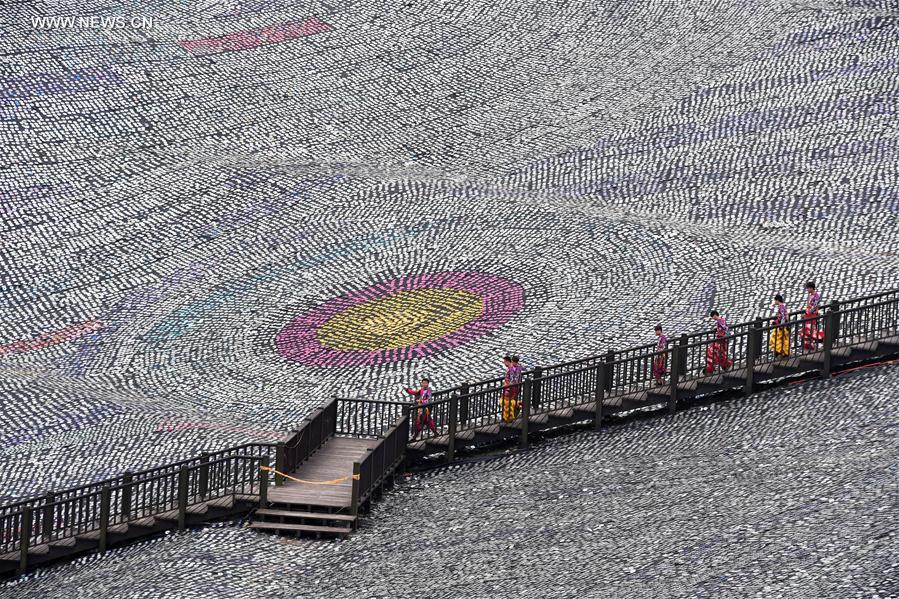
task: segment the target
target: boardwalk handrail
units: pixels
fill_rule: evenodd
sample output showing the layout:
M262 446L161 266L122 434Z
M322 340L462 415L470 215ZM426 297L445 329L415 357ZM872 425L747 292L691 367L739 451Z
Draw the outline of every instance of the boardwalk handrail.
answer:
M387 432L374 447L367 450L367 454L361 462L354 463L353 468L354 477L351 492L351 510L354 515L358 513L359 506L369 499L372 492L382 484L387 476L391 474L405 458L406 443L409 433L409 416L405 413Z
M259 468L269 463L268 456L231 455L197 463L183 463L177 470L165 471L160 468L156 474L114 484L106 484L79 494L52 498L40 505L26 505L16 512L8 512L0 516L0 554L18 553L24 569L27 565L28 549L43 544L56 543L85 536L99 541L100 549L105 549L107 535L110 528L165 515L177 522L180 529L184 529L188 508L231 495L266 497L267 474Z
M119 476L68 488L61 491L49 492L41 496L20 500L0 506L0 554L8 552L2 528L3 518L9 514L22 512L23 510L40 508L50 502L69 499L76 500L80 497L91 496L99 492L105 487L116 487L157 477L162 474L176 472L185 467L192 467L227 457L238 455L252 455L258 457L267 457L274 461L277 445L272 443L248 443L211 452L204 453L199 456L135 472L126 471Z
M747 390L752 390L757 366L785 359L782 355L774 355L767 340L776 328L789 330L791 356L813 354L809 359L821 361L821 371L829 373L832 353L899 334L899 290L891 290L850 300L844 303L834 302L820 306L818 316L806 317L804 309L789 312L786 324L774 325L775 318L769 315L730 326L726 336L720 339L712 329L671 337L664 349L658 350L656 344L649 344L525 371L522 381L531 383L529 416L537 416L609 399L612 406L621 405L620 397L635 396L662 388L670 396L669 409L676 405L677 385L706 377L707 353L713 344L725 342L731 364L727 374L732 377L745 376ZM495 378L465 384L434 394L431 403L410 407L410 433L438 444L461 432L503 426L502 411L503 378ZM652 373L652 364L659 358L665 365L668 384L660 386ZM812 331L827 331L823 341L814 341L809 348L804 331L808 325ZM434 431L430 427L425 414L433 421Z
M255 496L264 502L268 476L258 472L258 465L276 463L276 471L291 472L335 434L378 438L382 440L359 464L353 492L354 502L366 501L383 476L405 456L406 443L421 421L423 438L445 445L451 460L456 435L512 424L502 421L503 379L493 378L436 392L429 403L423 406L408 402L334 398L310 414L301 426L279 443L247 443L160 466L0 505L0 555L20 552L27 562L27 546L95 533L102 528L158 516L176 510L180 526L184 524L186 507L232 494ZM710 345L722 341L710 329L670 338L661 351L652 343L525 371L520 396L528 416L546 417L586 405L595 405L593 420L598 427L604 402L621 407L630 399L651 393L673 410L681 383L703 380L706 356ZM747 393L752 391L758 366L772 365L800 356L821 364L803 368L829 374L833 356L848 349L871 347L879 341L899 334L899 288L821 306L818 316L806 318L802 310L790 312L787 324L775 325L771 315L731 326L725 340L732 364L728 377L745 377ZM767 340L780 328L788 331L789 356L776 354ZM658 386L651 367L657 359L665 362L668 385ZM808 342L805 328L824 333L823 341ZM423 417L425 409L434 422L433 432ZM527 437L527 425L522 424L522 439Z
M385 401L358 398L340 398L336 419L336 434L376 438L384 436L410 408L413 402Z
M336 397L324 405L316 409L307 417L299 428L291 432L291 436L286 441L278 443L276 453L275 470L279 472L292 472L313 453L319 449L335 432L335 426L337 418L338 401ZM280 486L283 482L282 474L275 474L275 484Z

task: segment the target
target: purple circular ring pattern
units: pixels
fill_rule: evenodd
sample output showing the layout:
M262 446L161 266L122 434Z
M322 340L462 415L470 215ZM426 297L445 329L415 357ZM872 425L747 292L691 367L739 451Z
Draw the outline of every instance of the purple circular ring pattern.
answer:
M275 341L276 352L286 359L310 366L358 366L398 362L433 355L474 340L510 321L524 307L524 289L518 282L496 275L482 272L456 271L407 276L376 284L330 300L305 313L294 318L277 334ZM448 334L405 347L370 350L341 350L321 345L317 334L320 327L338 314L354 306L383 299L399 292L422 289L441 289L465 291L480 296L483 302L481 315Z

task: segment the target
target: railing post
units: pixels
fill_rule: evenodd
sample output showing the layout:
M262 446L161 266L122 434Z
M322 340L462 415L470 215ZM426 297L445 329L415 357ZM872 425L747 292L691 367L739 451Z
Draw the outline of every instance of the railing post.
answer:
M277 471L274 478L275 482L275 486L283 486L283 476L277 472L284 472L285 458L285 444L283 441L279 441L276 447L275 470Z
M524 449L528 447L528 432L529 420L531 412L531 403L532 381L526 378L522 384L522 406L520 415L521 421L521 431L520 448Z
M188 499L188 484L189 470L187 466L182 466L179 472L178 485L178 530L184 530L186 526L186 514Z
M831 375L832 367L832 355L834 336L838 329L839 309L839 304L835 301L831 308L827 313L825 317L824 336L824 358L822 370L822 376L828 379Z
M123 475L122 480L123 482L121 490L121 514L124 523L130 520L131 507L133 491L133 475L130 471L126 471Z
M268 471L261 468L259 470L260 478L259 503L261 508L267 507L267 499L269 475ZM263 467L269 467L270 460L268 456L263 456L260 465Z
M680 375L682 366L680 361L684 358L680 344L674 344L669 351L671 358L671 365L669 377L670 386L668 404L668 411L670 415L676 412L679 390L678 386L680 381Z
M101 490L100 499L100 507L99 519L100 528L99 545L98 550L103 553L107 547L109 522L110 518L111 488L107 485L104 485Z
M541 398L543 377L543 368L538 366L534 368L531 396L531 400L533 411L539 410L541 402Z
M458 419L463 429L466 426L469 418L470 384L467 381L461 384L460 393L460 397L459 414Z
M446 459L449 463L454 459L455 449L455 443L457 428L457 408L460 400L459 397L451 397L449 404L448 446L446 454Z
M594 430L600 430L602 418L603 402L607 385L609 366L604 358L600 358L597 367L594 396L595 407L594 422Z
M28 563L28 550L30 546L30 540L32 529L33 508L25 508L22 513L19 547L20 551L19 566L18 570L20 574L24 573L27 569Z
M45 543L50 540L50 535L54 525L53 512L53 505L49 505L55 502L55 494L52 492L47 492L45 496L42 519L42 537Z
M298 460L300 438L301 432L299 429L292 429L289 439L289 443L290 447L285 447L285 468L284 472L293 472L299 465L299 458Z
M679 352L679 365L678 378L679 380L687 375L687 352L688 334L682 334L678 340L677 347L677 352Z
M743 393L745 397L754 393L755 366L761 351L761 333L762 319L756 319L752 324L747 339L746 372Z
M199 495L204 500L208 492L209 466L209 454L206 452L202 452L200 456L200 463L201 465L199 473Z
M358 515L359 485L360 481L359 477L361 472L361 466L359 462L353 462L353 473L351 493L351 514L355 516Z
M606 354L605 361L607 369L605 380L605 391L610 394L611 394L614 382L614 374L613 363L615 360L615 350L608 350Z

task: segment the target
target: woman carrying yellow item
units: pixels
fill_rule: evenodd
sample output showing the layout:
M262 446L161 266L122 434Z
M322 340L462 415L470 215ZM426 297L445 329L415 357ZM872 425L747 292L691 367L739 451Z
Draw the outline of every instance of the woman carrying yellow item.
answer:
M774 296L775 316L775 328L771 332L769 342L769 346L772 352L777 356L790 356L790 331L788 321L788 311L785 305L783 296L780 293Z
M514 382L514 368L512 358L507 355L503 359L506 370L501 391L500 403L502 407L502 418L504 422L511 422L515 420L515 411L517 404L518 389Z

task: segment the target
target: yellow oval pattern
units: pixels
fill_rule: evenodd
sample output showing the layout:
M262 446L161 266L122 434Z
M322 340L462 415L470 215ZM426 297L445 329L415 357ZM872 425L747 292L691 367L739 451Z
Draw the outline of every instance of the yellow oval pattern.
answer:
M454 332L466 324L480 317L484 310L483 299L478 295L467 291L448 289L418 289L398 292L389 296L353 306L335 315L319 327L317 334L319 343L323 346L342 351L375 350L393 349L411 346L439 338Z

